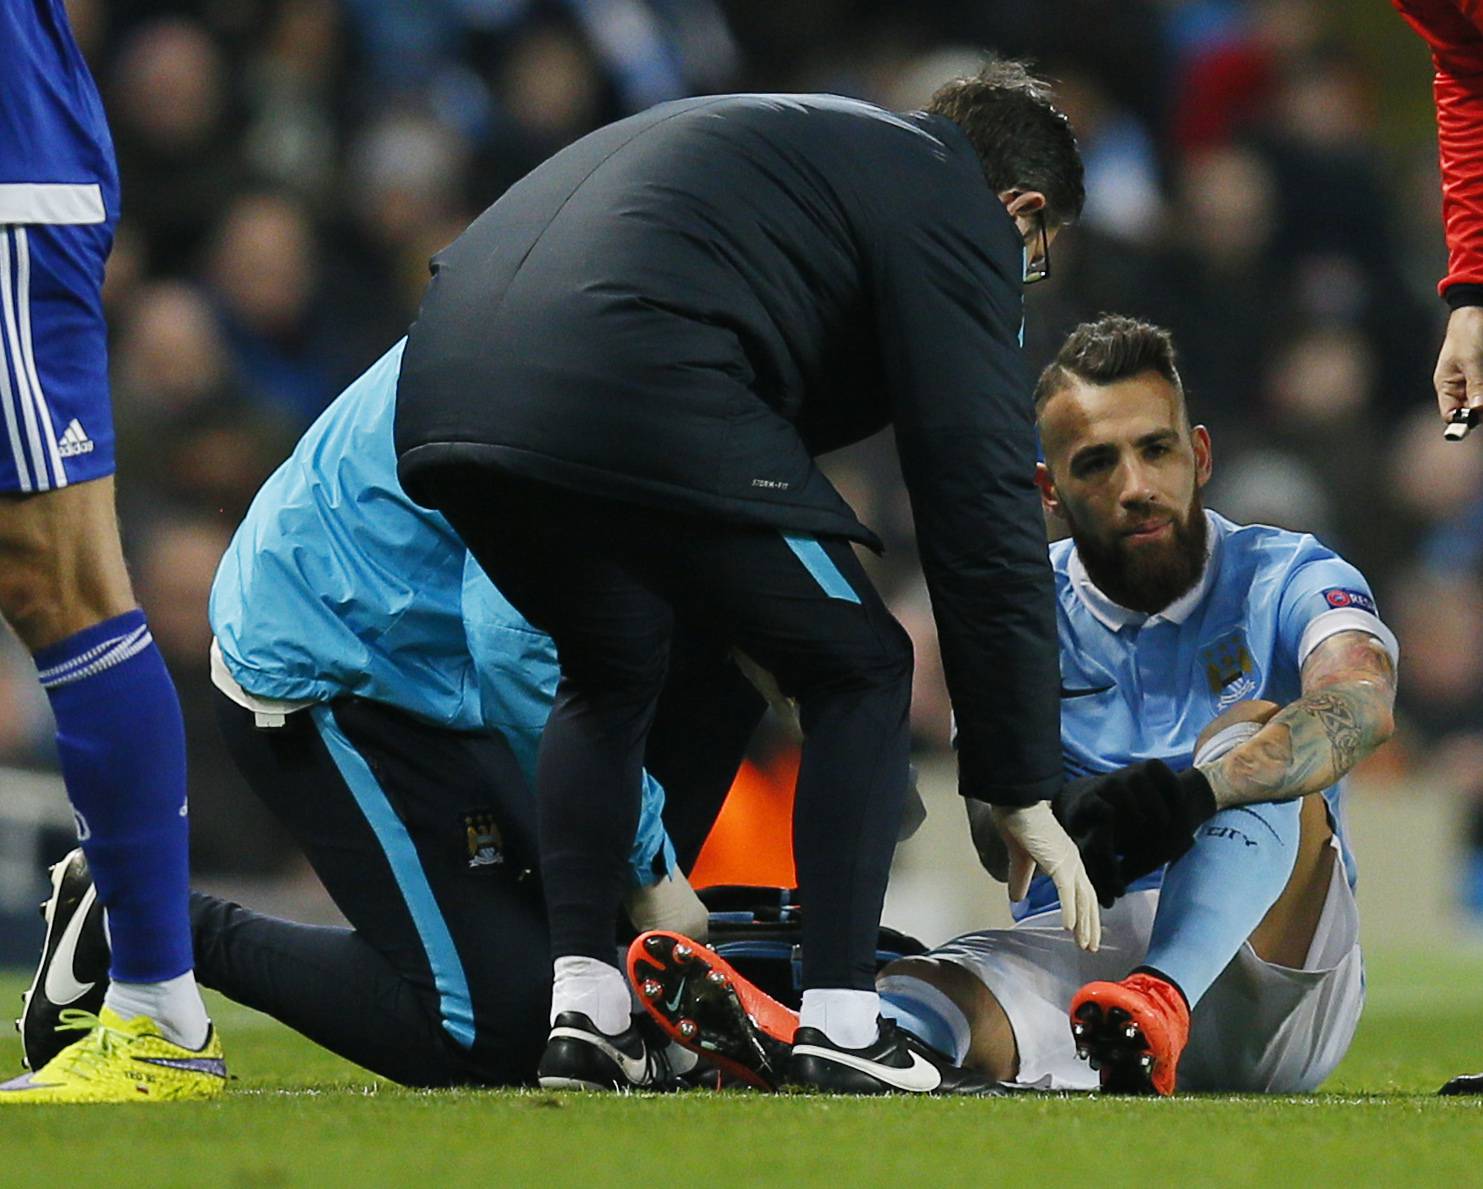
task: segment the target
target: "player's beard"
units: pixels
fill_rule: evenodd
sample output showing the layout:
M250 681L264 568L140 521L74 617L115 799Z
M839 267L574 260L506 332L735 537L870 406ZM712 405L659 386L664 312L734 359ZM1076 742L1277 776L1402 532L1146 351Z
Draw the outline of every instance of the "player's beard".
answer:
M1147 614L1158 613L1194 587L1202 575L1206 559L1208 528L1198 488L1183 518L1174 520L1170 540L1160 545L1133 545L1126 537L1118 535L1108 540L1096 539L1071 520L1071 531L1079 555L1090 580L1106 595L1120 606Z

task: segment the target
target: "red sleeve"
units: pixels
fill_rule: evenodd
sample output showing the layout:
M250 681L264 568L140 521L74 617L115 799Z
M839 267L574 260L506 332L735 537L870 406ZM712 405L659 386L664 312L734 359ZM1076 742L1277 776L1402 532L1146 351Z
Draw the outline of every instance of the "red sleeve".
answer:
M1483 3L1478 0L1392 0L1403 17L1430 45L1436 70L1434 82L1442 179L1443 212L1449 256L1448 274L1438 286L1441 293L1454 284L1483 284Z

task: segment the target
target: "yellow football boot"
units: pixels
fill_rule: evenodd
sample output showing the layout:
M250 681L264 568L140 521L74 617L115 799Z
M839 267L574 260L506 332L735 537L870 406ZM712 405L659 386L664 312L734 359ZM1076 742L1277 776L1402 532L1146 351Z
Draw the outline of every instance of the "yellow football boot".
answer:
M0 1105L27 1103L40 1104L196 1100L221 1096L228 1075L222 1049L213 1026L204 1045L195 1051L167 1041L154 1021L142 1015L126 1021L105 1005L98 1014L72 1009L61 1011L57 1030L85 1033L41 1068L0 1085Z

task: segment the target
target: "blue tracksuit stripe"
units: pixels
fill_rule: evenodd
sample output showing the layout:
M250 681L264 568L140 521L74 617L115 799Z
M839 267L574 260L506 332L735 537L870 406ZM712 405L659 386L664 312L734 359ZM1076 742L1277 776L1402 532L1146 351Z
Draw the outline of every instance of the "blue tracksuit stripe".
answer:
M472 1048L476 1033L470 990L460 957L409 834L368 765L337 724L330 706L320 703L309 710L331 756L383 850L424 947L440 999L440 1010L444 1029L462 1048Z
M782 533L784 540L829 597L857 604L861 603L859 597L816 539L806 535Z

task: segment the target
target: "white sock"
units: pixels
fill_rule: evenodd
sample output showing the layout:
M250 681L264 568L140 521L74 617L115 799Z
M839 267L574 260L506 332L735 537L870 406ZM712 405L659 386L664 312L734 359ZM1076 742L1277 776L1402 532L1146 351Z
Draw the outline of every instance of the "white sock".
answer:
M800 1026L818 1029L834 1044L844 1048L855 1049L863 1048L874 1042L879 1034L878 1017L881 1008L877 991L831 988L804 990L800 1014Z
M601 1033L610 1036L616 1035L629 1028L631 996L628 982L617 968L600 960L587 957L568 956L555 959L551 1011L552 1024L560 1013L573 1011L585 1014Z
M192 970L159 983L138 983L110 982L103 1004L125 1020L145 1015L156 1023L165 1037L173 1043L192 1050L200 1049L206 1042L210 1025Z

